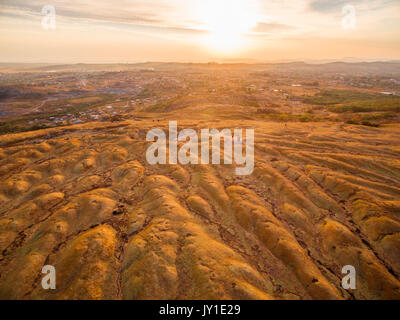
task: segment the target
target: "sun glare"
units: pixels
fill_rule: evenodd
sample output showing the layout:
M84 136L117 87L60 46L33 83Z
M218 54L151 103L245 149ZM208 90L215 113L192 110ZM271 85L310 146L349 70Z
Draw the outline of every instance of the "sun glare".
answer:
M201 16L200 18L204 24L206 29L209 33L204 40L207 46L222 53L233 53L243 48L246 44L245 34L257 24L257 13L254 1L244 0L207 0L203 2L199 12Z

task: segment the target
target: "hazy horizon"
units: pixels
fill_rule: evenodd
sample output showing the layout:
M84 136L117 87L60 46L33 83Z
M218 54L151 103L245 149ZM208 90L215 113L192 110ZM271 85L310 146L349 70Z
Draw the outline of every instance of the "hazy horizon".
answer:
M261 60L241 58L235 59L224 58L206 59L201 61L179 60L175 61L171 60L147 60L126 62L122 61L108 62L107 61L91 62L82 61L78 62L65 62L61 61L57 62L47 62L43 61L33 62L9 61L0 61L0 64L30 65L76 65L80 64L89 65L112 65L125 64L129 65L142 64L154 64L158 63L171 64L206 64L210 63L227 64L255 64L253 65L262 64L278 64L303 63L312 65L315 64L344 63L382 63L399 63L400 58L376 59L347 58L337 59L298 59L276 60Z

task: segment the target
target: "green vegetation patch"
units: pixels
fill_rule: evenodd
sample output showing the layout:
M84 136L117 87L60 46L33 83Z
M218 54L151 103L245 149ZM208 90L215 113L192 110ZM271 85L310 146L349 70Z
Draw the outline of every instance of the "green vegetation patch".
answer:
M315 110L326 109L331 112L336 113L358 113L379 112L382 114L375 114L363 119L367 121L372 120L381 120L395 118L394 113L400 112L400 97L394 96L389 97L384 95L373 93L369 93L351 90L323 90L313 96L309 96L303 97L303 102L315 105L312 109Z
M362 101L339 105L329 107L329 110L336 113L355 112L400 112L400 97L385 97L378 99L373 99L366 101Z
M1 123L0 124L0 135L6 134L10 134L23 132L39 130L53 127L55 126L39 125L25 126L21 126L11 122L3 122Z
M340 104L344 104L363 101L367 101L373 99L379 98L379 95L362 92L358 91L350 90L322 90L313 96L307 96L303 98L303 102L308 104L321 105L327 105L325 106Z
M368 121L359 121L361 122L354 120L349 120L345 122L347 123L346 124L360 125L372 127L380 127L380 124L378 123L376 123Z

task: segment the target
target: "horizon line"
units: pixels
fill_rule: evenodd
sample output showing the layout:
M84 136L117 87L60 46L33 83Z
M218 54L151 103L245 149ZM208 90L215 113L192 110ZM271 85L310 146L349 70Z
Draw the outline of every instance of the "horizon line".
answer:
M51 65L55 66L60 65L127 65L148 64L152 63L167 64L219 64L223 65L226 64L245 64L249 65L266 64L286 64L293 63L316 64L327 64L339 62L352 64L361 63L371 63L384 62L388 63L393 62L400 62L400 57L398 58L393 58L389 59L385 58L369 59L347 58L337 59L289 59L262 61L245 61L241 62L240 60L257 60L255 59L237 58L239 59L231 58L213 59L205 61L160 61L154 60L135 62L15 62L17 61L10 62L0 61L1 65L7 64L20 65ZM224 62L223 60L229 60ZM228 61L232 59L232 62Z

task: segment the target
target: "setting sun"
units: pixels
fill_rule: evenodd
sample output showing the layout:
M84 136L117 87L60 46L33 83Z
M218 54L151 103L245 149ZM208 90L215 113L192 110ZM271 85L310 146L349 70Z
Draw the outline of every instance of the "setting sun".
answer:
M246 44L246 40L244 36L251 28L255 27L257 19L257 9L254 1L236 0L222 0L214 1L208 0L203 2L199 11L201 21L204 23L205 29L209 32L204 40L207 46L214 50L224 53L235 51L237 51Z

